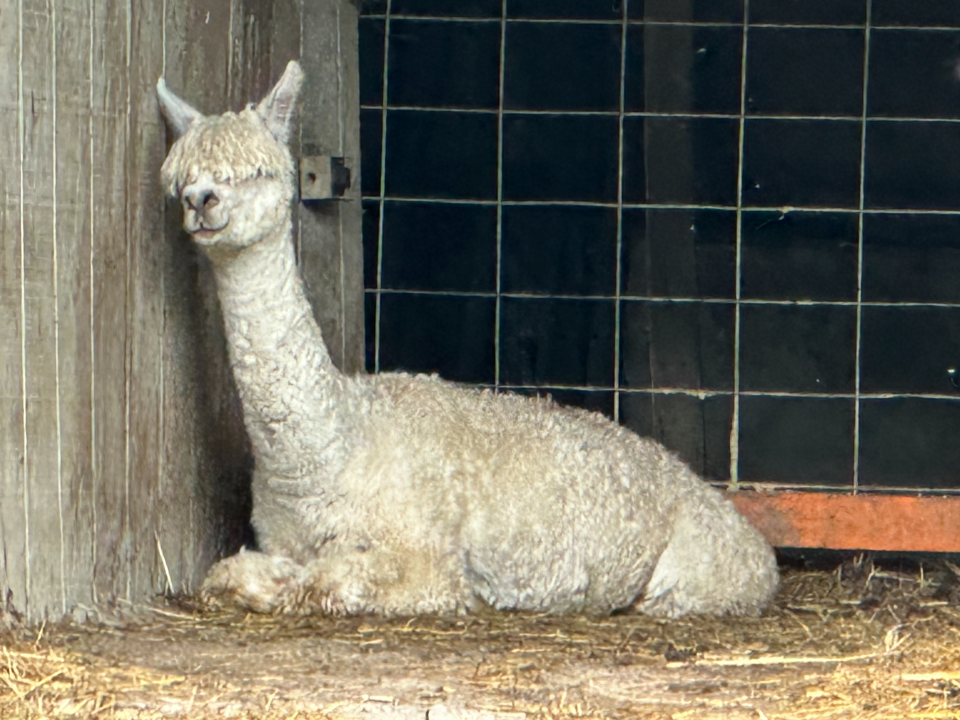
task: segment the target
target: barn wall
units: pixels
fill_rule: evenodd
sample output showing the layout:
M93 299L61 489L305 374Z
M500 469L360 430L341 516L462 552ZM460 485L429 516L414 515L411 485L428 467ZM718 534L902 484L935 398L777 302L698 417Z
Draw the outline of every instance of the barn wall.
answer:
M153 93L158 76L204 112L219 112L258 98L299 53L303 29L323 21L323 31L304 62L309 81L304 100L304 138L331 154L358 154L355 104L356 84L356 20L354 7L333 1L316 3L305 14L298 2L258 0L135 0L131 4L100 0L0 0L0 475L0 611L37 620L100 604L142 600L159 591L191 591L214 558L239 546L248 509L250 460L224 351L219 312L208 268L181 231L178 203L163 199L157 174L169 142ZM310 283L336 358L345 368L358 368L362 357L359 276L359 208L348 203L303 212L299 221L301 256L323 281ZM319 76L339 64L339 74Z

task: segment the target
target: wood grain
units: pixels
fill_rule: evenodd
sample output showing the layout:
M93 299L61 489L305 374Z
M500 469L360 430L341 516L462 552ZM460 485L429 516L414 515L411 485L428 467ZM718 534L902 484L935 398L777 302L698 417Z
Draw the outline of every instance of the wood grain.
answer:
M310 42L304 43L301 61L306 77L302 93L300 142L303 154L345 157L354 181L343 200L300 205L299 220L300 262L310 300L335 364L349 374L362 370L364 361L361 220L359 173L359 82L357 52L357 12L354 5L336 0L319 0L303 4L302 26L309 29Z
M23 353L24 294L23 241L21 231L21 194L23 162L20 131L23 108L17 72L3 71L0 75L0 544L3 550L0 559L0 614L6 607L26 611L27 586L26 521L26 489L24 473L24 420ZM0 23L0 68L19 68L21 47L20 36L20 6L11 5L4 8L4 19Z
M159 592L164 586L159 572L160 564L154 533L159 518L158 509L161 492L160 422L162 369L163 305L162 276L163 212L162 191L158 170L165 156L164 123L157 109L155 84L163 69L163 49L154 29L163 25L162 5L155 3L134 3L131 7L131 56L137 59L129 65L130 146L127 153L127 225L129 242L127 302L132 321L129 338L128 363L132 380L128 402L128 463L126 495L128 499L128 541L130 545L130 588L137 597L152 590Z
M58 500L63 529L63 575L64 595L68 608L76 603L91 605L93 596L88 574L93 562L94 535L92 519L93 513L91 410L91 236L93 211L90 194L92 145L90 104L91 88L90 64L91 32L88 3L69 0L55 5L56 133L56 194L55 245L57 253L57 306L60 437L60 495Z
M92 283L93 305L92 329L93 447L93 523L95 530L93 581L95 602L131 597L129 582L130 565L128 488L128 404L131 379L127 362L130 325L135 321L127 306L129 278L129 239L126 220L128 211L126 155L129 147L127 41L128 5L117 0L93 4L93 38L92 57L94 72L92 107L93 130L92 199Z
M58 210L54 200L55 164L54 27L45 0L26 0L22 6L22 154L22 236L24 279L24 338L27 363L25 367L25 470L26 546L28 558L48 557L45 563L28 562L27 609L29 613L44 615L65 612L63 538L60 516L62 504L59 488L59 456L60 446L57 294L58 290L54 230Z
M182 231L179 205L162 197L158 170L171 142L156 103L154 85L162 73L172 89L205 112L218 113L261 98L288 60L299 56L304 15L296 0L0 0L0 67L14 70L0 73L0 620L8 610L35 621L118 600L142 601L157 592L194 590L211 562L237 549L248 536L250 455L225 350L222 325L210 269ZM360 253L359 223L350 238L338 227L315 222L308 232L311 249L327 243L331 258ZM323 302L331 337L344 335L337 323L357 322L346 334L362 338L362 321L339 310L339 284ZM304 102L307 113L326 112L319 89ZM349 126L347 147L358 148L358 128ZM314 88L336 87L332 78L316 76ZM330 42L336 35L315 33L315 42ZM309 72L329 73L330 59ZM357 23L349 3L346 23ZM312 13L313 23L333 16ZM333 50L312 49L316 57Z

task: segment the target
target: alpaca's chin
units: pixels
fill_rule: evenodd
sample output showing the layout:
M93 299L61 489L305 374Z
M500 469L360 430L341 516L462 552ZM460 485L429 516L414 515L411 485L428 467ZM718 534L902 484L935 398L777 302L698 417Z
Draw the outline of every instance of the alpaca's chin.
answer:
M268 233L239 234L226 224L223 228L215 229L204 228L189 233L193 242L211 257L232 256L243 251L252 246L257 244L266 237Z
M198 245L212 245L217 243L222 230L223 229L200 229L191 232L191 237Z

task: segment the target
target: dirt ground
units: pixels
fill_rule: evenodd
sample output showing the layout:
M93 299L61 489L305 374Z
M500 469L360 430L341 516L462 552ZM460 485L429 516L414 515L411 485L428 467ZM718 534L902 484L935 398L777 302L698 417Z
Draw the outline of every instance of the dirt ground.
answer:
M494 613L464 618L373 619L287 618L202 612L186 600L167 600L148 607L130 608L83 623L0 631L0 718L79 717L128 718L188 717L477 720L536 718L754 718L960 718L960 569L948 562L882 565L860 556L830 570L786 569L777 602L762 618L657 620L635 615L595 618L566 618Z

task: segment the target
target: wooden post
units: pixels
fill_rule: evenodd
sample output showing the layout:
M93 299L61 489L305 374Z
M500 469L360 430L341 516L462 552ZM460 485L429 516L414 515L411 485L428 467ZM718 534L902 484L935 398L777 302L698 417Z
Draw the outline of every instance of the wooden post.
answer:
M356 5L342 0L316 0L301 5L304 38L301 61L306 77L302 95L299 138L301 154L343 157L351 171L352 183L343 199L299 205L299 258L309 297L333 360L344 372L355 373L364 367L364 346L360 180L358 22ZM291 0L277 0L278 7L289 4Z

